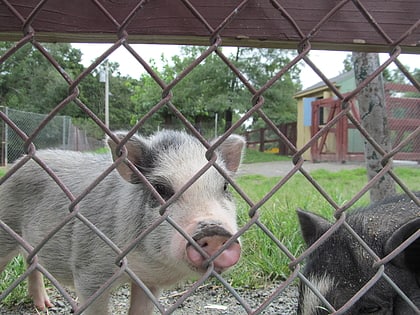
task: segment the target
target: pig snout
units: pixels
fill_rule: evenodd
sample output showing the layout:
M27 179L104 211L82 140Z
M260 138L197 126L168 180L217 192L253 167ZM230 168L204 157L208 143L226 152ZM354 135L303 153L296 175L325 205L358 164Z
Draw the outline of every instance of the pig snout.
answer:
M192 237L207 255L211 256L218 252L221 248L233 235L220 225L211 223L200 223L196 232ZM238 241L236 241L222 251L213 261L216 272L221 272L236 264L240 258L241 252L241 247ZM186 249L187 256L191 264L199 269L206 268L202 265L207 261L207 258L202 256L198 250L190 243L188 243Z

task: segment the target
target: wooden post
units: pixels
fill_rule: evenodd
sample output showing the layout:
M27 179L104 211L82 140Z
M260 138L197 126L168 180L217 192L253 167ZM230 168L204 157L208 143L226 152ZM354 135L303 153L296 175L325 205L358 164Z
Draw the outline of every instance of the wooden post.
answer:
M265 148L264 144L265 138L265 130L266 129L262 128L260 130L260 143L259 150L260 152L264 152Z

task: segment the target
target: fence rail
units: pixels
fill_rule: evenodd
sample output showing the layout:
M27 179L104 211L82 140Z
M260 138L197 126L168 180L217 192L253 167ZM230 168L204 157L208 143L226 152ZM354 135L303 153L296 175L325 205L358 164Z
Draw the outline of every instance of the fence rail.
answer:
M13 1L1 0L0 5L0 39L17 41L0 59L0 65L7 67L8 58L23 46L29 44L39 50L68 84L68 95L32 130L27 132L17 125L15 119L0 111L0 118L23 142L22 148L27 156L1 179L0 184L7 182L16 171L30 159L38 163L68 198L69 215L38 244L31 244L24 238L20 237L4 221L0 220L0 229L15 239L28 254L28 267L30 271L37 270L47 277L72 307L75 314L81 314L115 279L124 274L146 293L161 314L170 314L187 299L208 276L213 275L242 306L246 314L261 314L274 299L297 279L305 281L318 296L322 296L321 288L309 283L300 271L303 261L334 232L334 228L343 226L357 236L356 232L346 225L346 213L385 173L393 177L399 187L420 206L420 201L410 193L410 189L392 169L391 160L402 149L398 146L390 152L384 151L355 118L348 101L353 98L390 64L394 63L416 90L420 92L420 85L411 72L397 60L401 52L420 52L418 41L420 30L420 7L416 1L384 1L379 7L377 1L329 1L325 0L309 1L261 1L186 1L99 1L95 0L59 1ZM146 123L160 109L165 107L173 113L189 132L207 146L209 161L206 166L220 169L211 158L215 148L208 143L172 102L172 89L211 54L216 54L238 78L238 82L253 95L246 107L250 109L230 127L222 137L227 137L253 116L258 115L293 155L293 165L287 175L279 180L261 200L254 201L225 173L221 172L247 205L249 218L234 237L238 237L258 228L272 241L274 250L289 258L290 274L262 304L252 308L210 264L206 273L172 305L167 310L126 263L126 256L131 249L162 222L174 228L189 241L187 234L171 218L165 210L174 202L173 197L161 205L160 212L164 214L132 242L120 248L98 229L94 222L88 220L78 206L125 157L121 156L99 177L91 180L87 188L75 196L66 183L37 156L35 141L60 110L73 102L110 137L117 141L115 136L94 113L92 104L85 104L79 97L78 84L119 47L125 48L140 64L161 89L162 97L145 116L139 117L138 122L130 131L132 135ZM339 203L307 172L302 154L308 150L336 125L337 120L342 118L351 120L367 142L373 145L383 159L383 167L375 178L369 181L350 201ZM109 246L120 255L115 273L91 298L79 305L37 259L37 255L56 233L73 221L78 220L94 231ZM307 64L331 88L342 110L299 149L264 111L264 94L294 66L299 63ZM290 253L288 247L261 220L262 206L298 173L302 174L332 210L337 220L320 241L297 257ZM346 97L336 89L310 57L311 49L322 48L389 52L390 56L387 61ZM295 58L262 86L254 86L218 47L231 44L238 45L291 48L297 52ZM130 44L136 42L205 44L208 48L170 82L165 82ZM114 44L75 78L71 78L39 41L106 41ZM375 267L379 271L358 293L337 310L325 300L329 313L343 314L380 279L384 279L396 289L396 285L386 276L385 260L376 260ZM420 136L419 125L405 138L404 145ZM182 193L203 174L199 172L183 188ZM398 297L408 300L401 290L396 290ZM355 238L361 248L367 245L359 238ZM12 285L16 285L27 277L27 273ZM411 310L418 315L418 307L411 305ZM402 253L400 246L394 253Z
M292 150L286 146L282 139L275 134L270 128L261 128L257 130L246 131L244 134L247 144L247 148L258 148L259 152L263 152L268 149L268 146L280 155L288 156L293 154ZM286 123L278 126L277 127L288 140L296 147L297 135L297 123Z

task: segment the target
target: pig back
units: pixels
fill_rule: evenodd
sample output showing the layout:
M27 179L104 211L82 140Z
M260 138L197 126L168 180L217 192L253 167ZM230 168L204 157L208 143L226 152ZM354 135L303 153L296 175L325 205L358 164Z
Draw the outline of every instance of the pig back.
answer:
M349 214L347 221L352 227L377 254L383 257L384 253L384 244L396 230L408 222L420 217L420 209L407 195L400 195L388 198L380 202L375 203L365 208L360 208ZM415 196L420 197L420 192L417 192Z
M35 161L29 161L0 186L0 218L18 233L34 247L40 243L46 235L62 222L70 213L70 206L72 201L49 175ZM45 244L39 254L40 262L58 278L65 283L72 282L72 271L75 261L80 261L80 247L90 253L98 243L100 239L78 219L73 218ZM110 155L90 154L56 150L39 150L37 155L57 176L76 199L112 162ZM123 198L118 197L118 191L124 191L121 186L130 189L132 185L126 184L114 171L80 201L79 205L81 213L112 239L115 230L108 228L118 222L115 204Z

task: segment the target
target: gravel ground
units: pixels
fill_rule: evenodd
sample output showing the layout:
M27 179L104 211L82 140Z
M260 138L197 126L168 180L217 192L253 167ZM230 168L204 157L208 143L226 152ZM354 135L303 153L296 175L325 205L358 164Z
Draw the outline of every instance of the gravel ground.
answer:
M189 315L198 314L202 315L247 314L243 306L221 285L219 286L208 284L201 287L178 308L171 314L178 315ZM296 314L297 296L297 290L296 286L289 286L278 296L266 308L261 314L270 315L283 315ZM48 312L37 312L31 304L24 304L11 308L6 308L0 304L0 315L31 315L40 314L44 315L51 314L71 314L71 310L68 304L64 302L60 296L53 292L49 294L57 307L49 309ZM236 289L238 293L250 306L254 310L264 302L277 288L277 284L272 284L264 288L258 289ZM129 289L125 286L116 291L113 295L111 301L111 313L114 315L127 314L128 307ZM171 307L188 289L188 285L171 290L165 291L160 299L160 301L165 308ZM154 314L160 314L157 309Z

